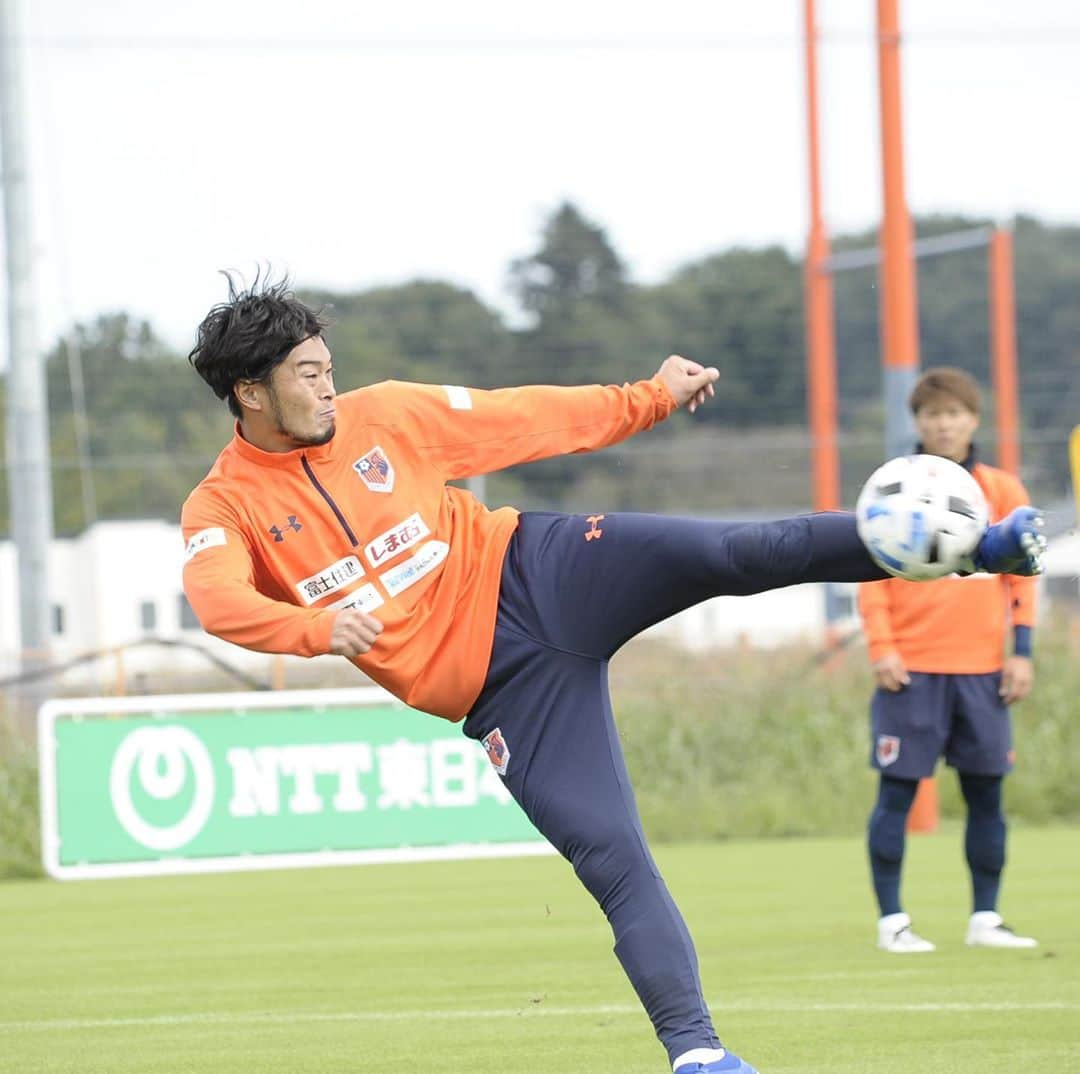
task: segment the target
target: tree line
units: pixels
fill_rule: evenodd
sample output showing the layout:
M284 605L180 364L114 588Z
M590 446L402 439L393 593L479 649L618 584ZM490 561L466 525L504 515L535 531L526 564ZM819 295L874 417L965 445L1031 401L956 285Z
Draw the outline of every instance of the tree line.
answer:
M636 283L605 230L567 202L550 213L534 251L510 263L507 282L521 313L514 327L467 289L448 281L422 280L352 293L300 289L307 302L327 306L339 391L387 378L490 387L531 383L617 383L650 375L664 356L674 351L720 367L717 399L691 420L681 415L645 438L587 461L560 458L493 477L488 500L573 509L804 509L810 507L801 259L780 246L729 249L687 264L656 285ZM184 359L157 336L149 323L117 311L77 326L47 354L47 371L56 531L67 535L85 528L86 474L79 466L76 405L70 373L75 346L83 371L93 509L99 518L159 517L175 521L181 503L231 434L231 418ZM1057 496L1069 487L1064 442L1080 413L1080 230L1020 216L1014 223L1025 477L1038 495ZM882 431L877 275L873 268L840 274L835 280L841 424L846 497L880 458ZM918 262L922 365L951 364L969 370L989 389L987 253L976 249ZM916 220L917 234L927 236L985 225L986 220L936 215ZM875 233L838 237L837 250L874 245ZM8 534L7 483L0 499L0 533ZM983 441L992 440L992 408L985 418Z

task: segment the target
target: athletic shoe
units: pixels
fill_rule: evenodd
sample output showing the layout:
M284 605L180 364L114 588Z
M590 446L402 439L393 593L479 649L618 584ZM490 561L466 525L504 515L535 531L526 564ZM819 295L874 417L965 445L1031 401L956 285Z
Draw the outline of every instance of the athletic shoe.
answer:
M878 948L891 953L927 953L935 950L935 945L921 937L912 930L910 917L904 912L883 916L878 923Z
M1034 938L1016 935L1013 930L1004 924L1001 916L992 910L973 913L970 919L965 943L970 946L979 946L1001 948L1033 948L1037 946L1037 942Z
M1015 509L997 524L989 526L983 535L971 558L973 570L1000 574L1035 575L1043 572L1042 556L1046 548L1046 539L1041 532L1044 522L1041 512L1032 507L1023 506Z
M684 1063L674 1070L674 1074L758 1074L757 1070L731 1052L727 1052L723 1058L706 1063L696 1062Z

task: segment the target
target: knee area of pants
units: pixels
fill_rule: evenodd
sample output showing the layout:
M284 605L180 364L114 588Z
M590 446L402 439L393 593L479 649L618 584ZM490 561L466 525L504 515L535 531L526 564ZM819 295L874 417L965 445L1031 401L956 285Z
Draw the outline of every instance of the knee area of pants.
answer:
M607 887L638 875L656 876L655 871L645 851L640 837L635 829L618 826L607 826L603 831L591 831L589 845L570 855L571 862L580 879L591 891L600 886Z
M761 572L797 572L804 568L810 557L810 544L805 535L806 526L802 520L788 520L784 522L750 524L740 528L732 538L730 549L738 563Z
M998 776L978 776L964 773L960 777L960 786L969 814L985 817L1001 816L1002 788L1003 777Z

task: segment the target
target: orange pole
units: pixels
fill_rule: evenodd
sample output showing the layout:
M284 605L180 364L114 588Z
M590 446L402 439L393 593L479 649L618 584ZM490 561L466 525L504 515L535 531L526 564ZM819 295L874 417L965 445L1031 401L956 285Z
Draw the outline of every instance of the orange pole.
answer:
M919 368L918 312L912 226L906 203L904 170L900 48L898 0L877 0L878 52L883 196L883 222L881 232L881 338L886 420L886 454L891 457L911 450L914 440L907 402ZM938 820L937 786L932 777L922 781L906 825L911 832L935 831Z
M907 408L907 398L919 367L918 320L912 226L906 203L904 176L898 0L878 0L878 52L883 194L883 222L881 232L881 338L886 410L886 451L891 457L911 449L911 423Z
M934 777L930 777L920 781L907 821L907 831L917 833L929 833L937 830L939 819L939 809L938 788Z
M827 264L830 248L823 220L818 112L817 31L814 0L804 0L804 24L810 223L804 270L808 391L814 510L836 510L840 505L837 423L835 335L832 279Z
M1012 233L1006 230L996 228L989 243L989 270L992 366L996 402L998 441L998 461L1001 468L1018 475L1020 471L1020 448L1015 299Z

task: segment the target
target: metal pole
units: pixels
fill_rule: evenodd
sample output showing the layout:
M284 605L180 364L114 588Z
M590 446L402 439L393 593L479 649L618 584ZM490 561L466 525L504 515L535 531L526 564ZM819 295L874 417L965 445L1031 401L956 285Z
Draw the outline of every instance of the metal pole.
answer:
M43 359L38 349L34 323L28 163L24 134L21 56L17 36L17 0L0 0L0 152L6 243L9 355L8 392L8 440L10 516L18 563L19 619L23 671L47 663L50 637L50 592L48 580L48 557L52 536L52 496L48 446L46 390ZM22 697L23 706L32 712L48 690L44 679Z
M72 328L66 340L67 363L72 397L73 421L78 459L83 517L83 530L87 529L97 521L97 505L91 453L90 436L82 361L82 350L77 328Z
M981 247L988 246L994 231L988 227L978 227L914 240L911 246L912 256L916 259ZM830 255L825 266L831 273L871 267L880 267L882 263L882 252L879 246L844 251Z
M886 418L886 456L891 457L909 452L916 441L907 401L919 367L918 321L915 270L912 252L912 225L906 203L904 179L898 0L878 0L878 42L883 198L881 290L882 353Z
M810 224L804 271L808 387L814 510L837 510L840 500L837 437L837 399L834 312L832 281L827 265L830 255L829 244L823 220L818 110L817 31L814 0L804 0L804 25Z

